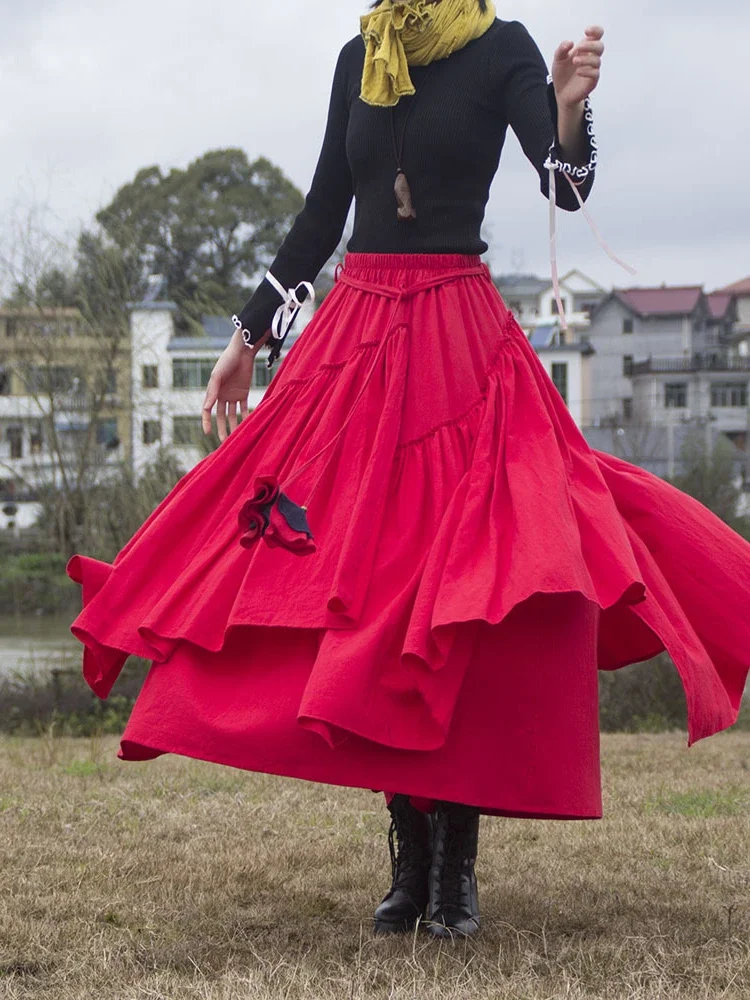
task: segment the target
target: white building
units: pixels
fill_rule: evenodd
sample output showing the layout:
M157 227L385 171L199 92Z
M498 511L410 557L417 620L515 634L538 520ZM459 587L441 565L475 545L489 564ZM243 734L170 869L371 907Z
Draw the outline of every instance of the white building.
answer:
M513 313L535 349L544 367L568 406L577 426L582 427L591 421L592 380L591 359L595 352L588 338L591 313L607 295L606 290L578 270L572 270L560 279L561 298L568 327L567 332L562 329L557 302L551 281L539 279L532 275L505 275L494 280L507 306Z
M736 303L736 322L733 327L730 337L734 355L740 357L750 357L750 276L715 292L713 297L730 294Z
M147 300L134 305L131 312L132 362L132 460L136 477L158 456L161 448L169 450L185 470L189 470L207 454L201 423L201 410L208 380L215 364L234 332L232 320L224 317L203 317L203 336L179 336L175 328L176 306L171 301ZM251 410L260 403L278 365L269 371L266 364L267 351L257 357L249 404ZM312 316L312 307L305 307L287 338L285 350L289 349Z
M575 422L579 428L586 426L590 421L590 403L592 396L591 367L590 358L595 353L587 339L565 342L559 323L537 326L530 335L530 342L538 355L542 364L568 407Z

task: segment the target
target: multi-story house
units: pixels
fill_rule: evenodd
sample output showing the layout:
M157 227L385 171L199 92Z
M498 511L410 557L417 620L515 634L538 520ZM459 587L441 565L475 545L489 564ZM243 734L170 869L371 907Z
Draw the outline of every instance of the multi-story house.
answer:
M723 293L706 295L700 286L665 287L615 290L594 313L589 335L596 352L593 361L595 427L586 432L591 444L608 450L596 427L611 427L622 437L636 438L649 459L643 463L659 474L674 475L682 443L688 430L700 428L710 448L720 433L736 443L738 464L744 461L748 410L748 389L750 382L750 359L734 355L730 348L736 313L735 297Z
M691 357L705 346L709 312L706 296L700 286L669 287L617 289L606 297L593 314L588 336L596 352L593 364L593 381L595 392L591 408L594 425L633 420L635 415L633 376L634 364L652 360L655 364L667 359Z
M55 309L7 308L0 310L0 512L0 527L26 527L38 516L37 496L40 489L59 486L63 474L69 480L80 473L85 455L87 484L112 474L131 460L130 377L129 343L125 329L120 343L89 328L77 309Z
M561 394L578 426L584 426L592 421L590 402L592 391L592 370L591 359L594 352L588 337L591 314L608 293L580 271L572 270L560 280L561 298L568 326L568 331L562 330L557 302L551 282L531 275L503 275L494 280L508 307L514 314L538 354L543 365Z
M234 329L232 321L224 317L203 317L201 335L183 336L175 327L177 308L173 302L158 299L160 282L155 282L145 301L133 305L131 315L132 361L132 460L136 477L166 447L186 471L208 454L201 426L201 410L208 380L216 362L232 336ZM274 373L266 364L266 352L262 350L256 360L249 404L251 410L261 401ZM313 308L305 306L285 344L286 354L311 317Z

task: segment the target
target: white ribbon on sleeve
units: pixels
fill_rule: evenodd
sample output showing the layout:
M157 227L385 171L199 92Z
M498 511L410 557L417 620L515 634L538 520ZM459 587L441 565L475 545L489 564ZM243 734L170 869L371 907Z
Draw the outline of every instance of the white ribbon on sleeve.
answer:
M550 149L548 157L544 165L549 171L549 207L550 255L551 275L555 300L557 304L561 326L564 331L569 329L562 300L559 279L557 252L557 227L556 223L557 199L556 173L560 172L571 186L584 216L596 240L607 255L616 263L631 275L637 274L637 270L617 257L603 239L586 207L577 186L586 179L595 167L598 159L598 150L593 127L593 118L588 98L585 103L585 117L586 129L593 152L589 164L584 166L573 166L560 160L555 154L554 144ZM548 78L548 86L552 84L551 74ZM571 174L579 178L577 184Z
M296 286L286 290L270 271L264 276L284 300L282 304L277 310L274 316L271 327L273 340L283 341L289 329L296 318L305 300L300 300L297 293L301 289L307 290L312 305L315 301L315 292L311 283L306 281L301 282Z

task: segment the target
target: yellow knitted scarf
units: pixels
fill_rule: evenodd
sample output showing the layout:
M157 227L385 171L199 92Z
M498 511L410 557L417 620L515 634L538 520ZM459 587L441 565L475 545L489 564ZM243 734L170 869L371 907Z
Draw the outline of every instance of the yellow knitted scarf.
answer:
M486 32L495 20L496 12L492 0L488 0L486 12L482 13L477 0L441 0L437 3L426 0L383 0L375 10L361 17L361 32L366 45L361 94L362 100L371 105L389 107L395 106L401 97L416 93L409 72L409 65L424 66L447 57Z

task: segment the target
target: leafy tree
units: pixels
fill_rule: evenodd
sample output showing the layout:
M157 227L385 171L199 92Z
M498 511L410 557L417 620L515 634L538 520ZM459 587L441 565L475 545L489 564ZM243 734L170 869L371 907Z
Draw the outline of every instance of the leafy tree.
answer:
M154 272L165 276L169 296L189 315L211 312L232 313L247 295L257 274L271 260L304 202L301 194L279 169L264 157L251 162L240 148L209 151L184 169L173 169L166 174L157 166L146 167L117 192L111 204L96 214L103 231L123 255L127 266L143 279Z
M733 528L747 537L750 526L747 518L737 514L742 496L741 478L737 473L738 454L734 445L723 435L719 435L713 447L709 448L703 432L697 428L686 437L681 450L682 473L672 480L673 484L702 503Z

